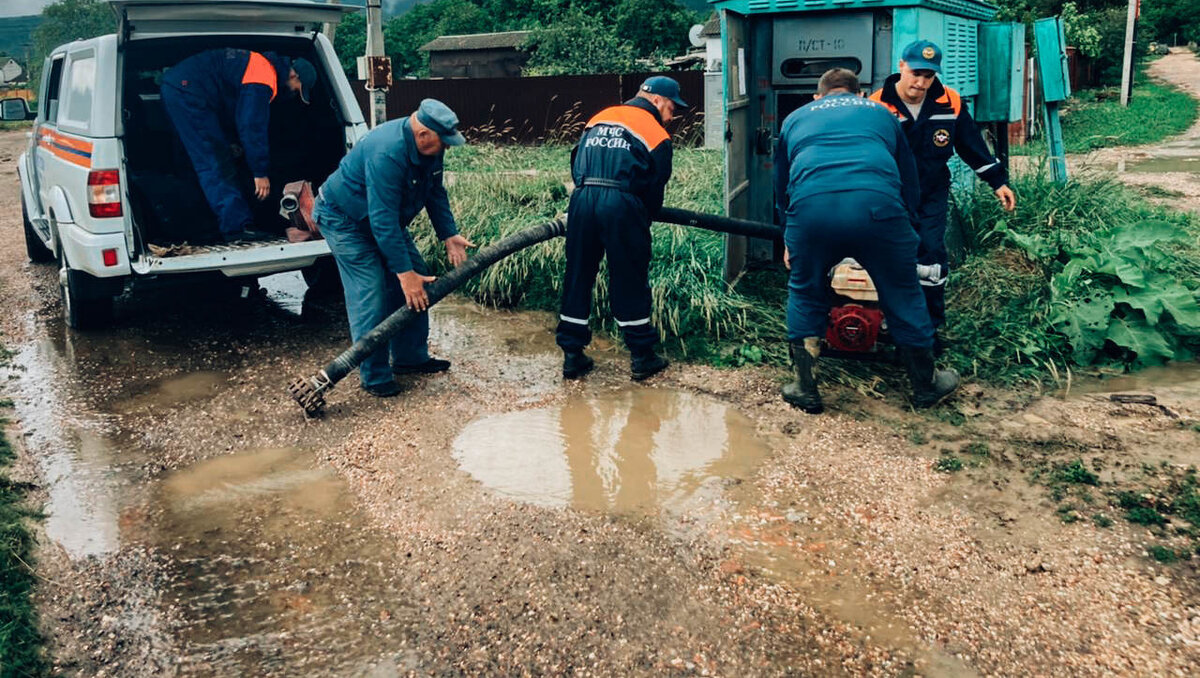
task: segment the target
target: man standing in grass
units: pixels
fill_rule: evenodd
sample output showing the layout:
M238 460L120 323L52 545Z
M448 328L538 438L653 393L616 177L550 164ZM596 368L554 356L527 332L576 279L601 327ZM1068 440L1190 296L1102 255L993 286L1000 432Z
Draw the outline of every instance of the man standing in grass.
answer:
M937 77L943 51L933 42L918 40L904 47L899 65L899 72L889 76L882 88L871 95L870 99L883 105L900 121L916 164L920 190L916 226L920 241L917 260L921 264L937 267L932 279L922 279L921 283L935 331L945 321L945 287L948 271L948 257L945 240L951 179L948 163L954 152L991 187L1005 210L1012 211L1016 205L1015 194L1007 185L1008 177L1005 168L989 151L976 124L957 91L943 85Z
M651 246L650 222L662 206L665 186L672 172L672 143L664 125L672 120L677 110L688 106L680 97L679 85L673 78L658 76L646 79L635 99L600 111L587 124L581 140L572 153L572 176L576 189L570 198L566 239L566 268L557 342L564 352L563 378L580 378L592 369L594 361L583 352L591 339L589 324L593 289L602 257L607 257L611 309L631 354L631 378L641 381L665 369L669 363L655 351L659 336L651 321L651 295L648 280Z
M390 397L401 391L392 374L429 374L450 368L450 362L430 357L428 350L429 319L426 311L429 304L425 284L434 280L408 231L408 224L424 208L454 267L466 260L466 248L475 246L458 233L443 183L444 148L466 143L457 129L458 117L441 101L426 98L412 115L377 126L344 157L337 171L322 185L312 213L331 249L343 283L352 339L356 341L405 304L419 315L391 339L388 348L382 348L360 363L361 387L373 396Z
M789 269L787 323L797 380L783 388L782 395L787 402L813 415L824 410L813 372L828 319L827 271L845 256L853 257L867 270L875 284L891 335L912 383L912 405L930 408L957 388L959 378L955 371L934 369L933 329L917 277L917 237L910 218L917 201L916 168L901 128L887 110L859 96L859 82L854 72L837 67L822 75L814 101L794 111L783 122L775 156L775 193L780 214L785 215L785 259Z

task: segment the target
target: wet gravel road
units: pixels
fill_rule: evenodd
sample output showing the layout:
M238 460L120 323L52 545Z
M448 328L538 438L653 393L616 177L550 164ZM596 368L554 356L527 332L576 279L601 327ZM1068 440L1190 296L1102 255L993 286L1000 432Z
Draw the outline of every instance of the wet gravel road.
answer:
M1144 535L1122 526L1062 525L1040 493L1000 464L955 479L931 468L942 448L965 446L972 438L936 417L911 415L894 399L876 401L831 388L829 417L802 418L777 400L778 372L677 366L642 387L628 382L624 354L599 341L597 372L584 383L561 383L549 315L488 310L457 300L433 309L434 350L455 362L449 374L411 379L402 397L383 401L362 394L353 375L332 393L326 418L308 422L284 394L290 378L311 372L348 343L339 302L305 298L298 275L264 279L264 293L244 300L204 287L154 291L121 303L114 328L82 335L62 326L55 270L25 261L14 162L25 136L0 134L0 329L13 356L3 381L16 409L11 435L23 445L18 473L37 484L48 517L41 524L39 601L56 668L64 675L604 675L1024 675L1068 670L1077 675L1183 673L1196 662L1200 611L1191 564L1164 569L1142 558ZM1195 464L1197 435L1164 415L1080 399L1033 401L974 388L961 398L963 411L994 441L1066 436L1098 454ZM1200 374L1186 373L1159 393L1175 415L1196 417Z

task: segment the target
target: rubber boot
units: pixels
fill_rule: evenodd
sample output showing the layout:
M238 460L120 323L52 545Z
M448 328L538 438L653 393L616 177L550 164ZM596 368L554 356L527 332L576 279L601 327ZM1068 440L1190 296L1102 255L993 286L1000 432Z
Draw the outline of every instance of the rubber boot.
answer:
M938 404L957 389L960 381L959 373L952 369L941 370L935 368L933 350L929 348L898 347L899 356L908 373L913 389L911 403L916 408L928 408Z
M568 379L576 379L582 377L592 370L594 366L594 361L582 351L564 351L564 358L562 372L563 378Z
M669 362L652 349L631 354L631 379L637 381L642 381L660 372L668 367Z
M806 337L802 343L792 343L791 348L796 380L782 387L782 396L785 401L809 414L819 414L823 412L823 405L816 381L815 374L816 362L820 352L820 337Z

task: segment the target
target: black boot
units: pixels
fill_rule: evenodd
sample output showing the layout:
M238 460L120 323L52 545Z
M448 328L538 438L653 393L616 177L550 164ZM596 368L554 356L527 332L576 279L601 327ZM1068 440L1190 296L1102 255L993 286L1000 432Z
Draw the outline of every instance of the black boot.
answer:
M564 351L564 356L562 372L563 378L568 379L576 379L582 377L591 371L594 366L594 361L582 351Z
M898 352L901 360L908 373L913 389L911 403L916 408L928 408L938 404L957 389L960 379L958 374L954 369L941 370L935 368L932 348L899 347Z
M631 355L631 378L636 381L642 381L660 372L667 368L670 362L651 349L636 352Z
M782 387L782 396L785 401L809 414L819 414L823 412L823 405L816 382L814 371L819 350L819 337L805 338L804 343L791 343L791 350L795 373L795 381Z

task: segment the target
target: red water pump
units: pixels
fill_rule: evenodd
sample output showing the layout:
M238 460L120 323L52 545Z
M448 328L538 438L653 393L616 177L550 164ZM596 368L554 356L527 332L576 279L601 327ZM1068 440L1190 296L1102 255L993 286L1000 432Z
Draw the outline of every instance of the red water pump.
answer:
M825 342L831 352L864 355L878 352L880 338L886 335L886 322L878 303L878 294L872 281L866 270L854 260L848 258L836 265L830 272L830 289L836 300L830 311Z

